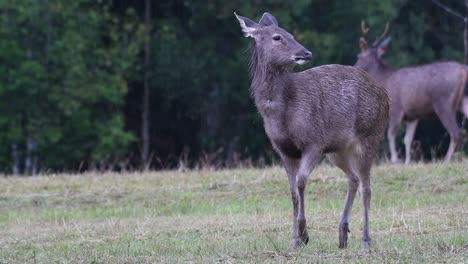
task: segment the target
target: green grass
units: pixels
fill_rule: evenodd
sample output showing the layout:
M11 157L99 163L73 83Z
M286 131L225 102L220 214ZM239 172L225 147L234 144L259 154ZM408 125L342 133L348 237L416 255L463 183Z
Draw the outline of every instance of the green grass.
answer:
M310 177L306 197L306 213L311 240L308 245L296 253L288 251L292 226L292 209L287 178L282 168L179 172L175 171L143 173L66 175L0 178L0 263L215 263L325 262L384 263L468 263L468 160L449 164L383 165L372 170L372 183L371 234L374 242L371 250L362 250L360 244L362 225L360 196L353 207L349 249L343 250L337 249L337 227L346 191L346 181L342 172L335 168L323 165L316 169Z

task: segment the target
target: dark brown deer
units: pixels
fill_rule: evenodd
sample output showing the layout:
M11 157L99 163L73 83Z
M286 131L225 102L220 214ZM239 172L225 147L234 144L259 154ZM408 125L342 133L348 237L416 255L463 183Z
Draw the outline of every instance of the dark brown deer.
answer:
M283 161L289 180L294 212L292 249L295 250L308 242L309 238L306 226L304 193L309 175L320 160L322 154L327 154L334 163L346 173L348 180L348 190L344 208L339 226L339 247L347 247L349 215L358 186L360 185L364 208L364 229L362 239L363 246L369 248L371 243L369 228L369 211L371 195L370 180L370 170L384 134L388 118L389 100L385 89L377 84L365 71L354 67L338 65L325 65L301 72L293 73L287 70L294 64L303 64L311 59L312 53L299 44L290 33L279 27L277 20L271 15L265 12L258 24L247 18L236 15L245 36L253 38L254 42L251 52L250 70L252 79L251 90L257 108L263 119L265 130L273 146Z
M461 135L461 131L456 122L456 112L461 109L468 118L468 88L467 84L468 70L467 66L456 62L438 62L430 64L393 69L385 64L382 60L382 56L385 52L390 42L390 37L387 37L388 29L388 23L383 34L368 48L366 37L369 29L363 21L361 25L362 35L360 42L361 51L355 65L365 70L387 89L391 99L389 126L387 134L389 142L392 162L398 162L398 157L395 142L396 134L402 120L406 121L406 133L404 138L405 150L405 164L409 163L411 159L411 145L419 119L435 116L439 118L449 134L451 141L445 157L445 162L449 162Z

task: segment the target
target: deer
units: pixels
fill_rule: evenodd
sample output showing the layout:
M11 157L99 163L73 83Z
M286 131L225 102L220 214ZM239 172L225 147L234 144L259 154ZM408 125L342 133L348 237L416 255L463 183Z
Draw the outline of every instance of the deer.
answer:
M308 243L309 237L306 224L304 195L309 175L325 155L347 175L348 189L338 228L339 247L344 248L348 245L349 218L354 199L359 187L362 195L364 227L362 238L362 246L370 249L371 241L369 226L369 214L371 198L370 173L374 158L377 155L380 143L384 136L389 114L389 97L385 89L381 86L366 72L356 67L340 65L325 65L298 72L291 72L292 66L305 64L312 59L312 53L295 40L294 36L279 26L277 19L269 13L264 13L258 23L250 19L234 13L245 37L253 38L250 61L251 93L257 109L262 117L264 129L275 151L279 154L288 176L294 214L291 250L296 251Z
M419 120L434 117L438 117L450 136L450 144L445 156L445 163L449 163L461 136L462 130L458 126L456 120L456 114L459 109L468 117L468 69L466 65L454 61L436 62L429 64L396 68L388 66L382 59L392 38L388 36L389 26L388 22L383 32L369 48L366 37L369 29L362 20L361 25L360 52L354 66L364 69L379 83L385 87L391 99L389 123L387 133L392 164L399 162L395 139L397 132L402 121L406 121L406 130L404 138L405 152L405 164L409 164L411 160L411 146Z

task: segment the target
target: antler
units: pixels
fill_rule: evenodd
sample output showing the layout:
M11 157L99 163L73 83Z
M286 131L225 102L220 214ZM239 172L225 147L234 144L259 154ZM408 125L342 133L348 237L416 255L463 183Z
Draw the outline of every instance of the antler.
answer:
M361 25L362 37L365 39L367 36L367 34L370 28L366 28L365 23L365 21L363 20L361 21Z
M385 27L384 31L380 37L378 37L372 45L372 47L377 47L387 36L389 29L389 22L387 22Z
M361 25L362 37L360 39L360 47L363 52L367 50L367 34L370 28L366 28L364 19L361 21Z

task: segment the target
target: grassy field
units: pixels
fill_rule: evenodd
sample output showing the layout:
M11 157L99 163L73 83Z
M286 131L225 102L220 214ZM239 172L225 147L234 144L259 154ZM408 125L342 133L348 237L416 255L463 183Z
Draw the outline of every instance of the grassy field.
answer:
M422 263L468 263L468 160L447 165L436 164L396 165L383 165L374 168L372 174L373 192L371 214L371 231L373 246L371 250L361 250L360 241L362 229L360 196L353 207L349 248L343 251L337 248L337 227L346 191L346 182L342 172L335 168L323 165L316 169L310 178L306 196L306 212L311 240L308 245L296 253L289 252L292 210L287 179L282 168L179 172L175 171L142 173L65 175L51 175L35 177L18 177L0 178L0 263L242 263L303 262Z

